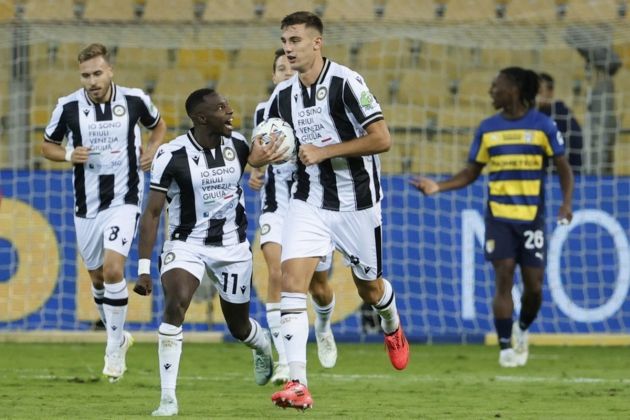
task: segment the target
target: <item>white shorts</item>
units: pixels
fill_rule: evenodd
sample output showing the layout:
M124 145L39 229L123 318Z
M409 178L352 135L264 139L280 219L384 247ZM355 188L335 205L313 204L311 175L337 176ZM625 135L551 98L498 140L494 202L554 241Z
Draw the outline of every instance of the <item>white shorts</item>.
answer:
M325 256L331 253L334 248L338 249L343 255L347 266L351 266L356 277L365 280L374 280L382 276L381 208L379 203L373 207L358 211L339 212L327 210L315 207L301 200L291 199L289 209L290 216L286 219L283 231L282 261L297 258L320 256Z
M283 209L275 212L262 213L259 218L260 234L260 247L267 243L274 243L282 245L282 233L284 221L287 217L288 203L286 203ZM330 253L323 257L316 267L316 272L330 271L333 256L331 251Z
M164 245L160 259L160 269L162 274L174 268L180 268L190 273L198 279L201 284L205 272L215 286L221 296L225 301L237 304L249 302L252 282L252 255L248 241L233 246L207 246L192 244L181 241L166 241Z
M138 221L140 216L140 210L138 206L132 205L122 205L109 208L99 212L96 217L90 219L78 217L74 217L78 248L88 270L95 270L103 265L105 248L116 252L127 257L137 230Z
M260 245L270 242L281 244L283 222L287 215L290 199L293 171L296 165L290 164L285 164L281 165L275 165L268 168L266 182L260 192L261 206L261 215L259 216L260 238ZM271 174L268 172L272 170Z
M286 217L286 210L281 215L280 212L270 212L261 214L259 218L260 236L260 247L269 242L280 244L282 243L282 233L284 221Z

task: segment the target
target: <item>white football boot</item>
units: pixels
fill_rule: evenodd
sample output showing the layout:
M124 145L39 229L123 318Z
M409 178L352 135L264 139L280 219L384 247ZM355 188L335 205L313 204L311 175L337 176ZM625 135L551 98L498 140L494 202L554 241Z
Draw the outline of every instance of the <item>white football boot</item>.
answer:
M129 348L134 344L134 340L132 336L128 331L123 331L123 342L118 349L110 353L106 353L104 359L105 364L102 372L108 379L110 383L118 382L123 376L127 369L126 364L126 354Z
M335 366L337 358L337 349L333 333L330 330L326 332L318 332L316 329L315 333L317 345L318 353L318 357L321 365L325 368L332 368Z
M158 408L152 412L152 416L174 416L178 414L178 404L176 398L165 398L161 399L160 404Z
M272 376L270 380L274 385L282 385L289 381L290 372L287 364L274 363L274 371Z
M518 366L514 349L510 348L500 351L499 362L500 367L510 368L516 367Z
M513 324L512 337L517 365L522 366L526 365L528 358L528 334L527 330L521 330L518 321Z
M264 333L267 339L265 348L261 350L253 349L254 367L255 384L262 385L267 384L272 376L274 363L273 364L272 347L272 339L269 330L265 329Z

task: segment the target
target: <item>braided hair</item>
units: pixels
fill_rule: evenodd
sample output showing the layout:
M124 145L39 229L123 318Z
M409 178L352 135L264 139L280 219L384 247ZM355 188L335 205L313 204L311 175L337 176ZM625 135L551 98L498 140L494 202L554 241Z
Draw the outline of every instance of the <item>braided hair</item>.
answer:
M537 73L531 70L518 67L508 67L501 70L500 73L505 75L518 89L519 93L519 99L524 106L529 109L535 107L537 94L539 89L539 77Z

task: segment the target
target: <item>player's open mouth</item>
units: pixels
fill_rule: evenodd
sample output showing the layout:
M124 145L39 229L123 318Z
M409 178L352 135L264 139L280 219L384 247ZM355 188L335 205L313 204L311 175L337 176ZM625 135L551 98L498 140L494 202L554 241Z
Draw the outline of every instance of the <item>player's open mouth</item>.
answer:
M231 118L225 122L226 129L227 128L231 130L233 129L233 124L232 126L233 120L233 118Z
M291 55L287 55L287 60L291 63L293 63L296 59L296 57Z

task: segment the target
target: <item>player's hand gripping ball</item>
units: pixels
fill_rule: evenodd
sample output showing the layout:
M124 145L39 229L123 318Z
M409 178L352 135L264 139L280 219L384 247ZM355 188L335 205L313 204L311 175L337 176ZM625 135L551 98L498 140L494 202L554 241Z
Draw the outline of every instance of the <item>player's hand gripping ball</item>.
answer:
M282 142L278 150L287 149L283 155L280 162L275 163L281 163L289 161L294 161L296 157L296 148L294 132L291 126L285 121L279 118L269 118L255 127L252 133L252 139L258 136L262 136L260 141L264 144L271 142L271 133L277 133Z

